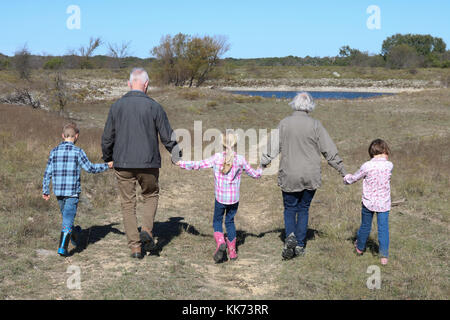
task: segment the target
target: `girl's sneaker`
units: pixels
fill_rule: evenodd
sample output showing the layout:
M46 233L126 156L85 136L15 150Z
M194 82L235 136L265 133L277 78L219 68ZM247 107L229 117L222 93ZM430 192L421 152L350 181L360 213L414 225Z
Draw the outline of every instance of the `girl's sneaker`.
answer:
M355 241L354 244L356 254L359 256L363 255L363 251L359 250L357 246L357 241Z
M383 265L387 265L388 263L388 258L384 257L382 258L381 259L381 264Z

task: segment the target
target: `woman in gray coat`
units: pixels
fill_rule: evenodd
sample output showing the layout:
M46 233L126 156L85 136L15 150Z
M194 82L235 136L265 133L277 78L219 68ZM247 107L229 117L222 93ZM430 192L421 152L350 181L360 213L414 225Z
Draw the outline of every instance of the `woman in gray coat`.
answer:
M342 161L338 154L337 148L320 121L310 117L309 113L314 110L315 104L310 94L303 92L297 95L290 104L294 110L293 114L280 121L277 133L268 144L268 152L262 155L261 163L264 168L280 153L280 163L278 175L278 184L282 191L284 207L284 216L286 237L282 255L283 259L290 259L304 254L304 250L308 226L309 208L315 192L321 185L321 155L323 155L330 165L338 171L343 178L346 174Z

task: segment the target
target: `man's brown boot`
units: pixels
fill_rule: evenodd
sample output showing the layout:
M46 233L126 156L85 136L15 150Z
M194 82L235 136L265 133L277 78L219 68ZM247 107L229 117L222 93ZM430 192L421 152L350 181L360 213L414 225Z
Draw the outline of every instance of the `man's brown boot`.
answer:
M156 244L152 236L148 231L144 230L143 229L140 233L140 238L143 248L146 252L149 252L155 249L156 248Z
M141 247L134 247L136 248L132 248L131 251L132 251L131 256L133 258L141 259L143 258L142 251Z

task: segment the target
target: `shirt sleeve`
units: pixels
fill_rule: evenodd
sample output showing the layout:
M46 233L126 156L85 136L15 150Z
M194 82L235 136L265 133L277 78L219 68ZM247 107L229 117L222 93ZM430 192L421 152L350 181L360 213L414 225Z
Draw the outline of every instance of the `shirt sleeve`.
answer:
M105 163L101 164L94 164L90 162L87 156L83 150L80 150L79 155L79 162L82 168L86 171L90 173L98 173L103 172L109 169L108 164Z
M215 162L216 157L215 155L211 157L210 158L199 161L180 161L179 164L180 168L182 168L188 170L196 170L208 168L212 168L213 167Z
M52 154L51 152L47 163L47 165L44 173L43 184L43 194L48 195L50 194L50 182L52 177L53 167L53 159Z
M112 111L112 107L111 106L108 116L107 120L105 124L104 131L102 137L102 144L101 142L103 156L102 159L106 162L114 161L113 160L113 151L115 140L115 131L113 115Z
M317 133L318 144L320 151L330 166L337 170L343 178L347 173L343 165L343 161L338 154L338 151L336 146L326 130L323 126L320 121L317 120L316 135Z
M182 153L178 144L176 140L176 136L170 125L168 118L166 113L160 105L159 107L156 116L155 124L160 136L161 142L165 147L171 154L172 162L175 163L181 160Z
M266 166L270 164L272 160L276 158L281 151L280 140L280 134L281 122L277 127L276 131L272 131L271 134L270 138L268 139L267 148L267 153L263 153L261 157L261 164L262 166Z
M344 177L344 181L348 184L352 184L365 177L367 173L367 171L365 167L365 165L362 165L360 169L354 174L348 174Z
M262 173L262 168L253 169L243 157L243 168L247 175L248 175L253 178L257 179L261 177Z

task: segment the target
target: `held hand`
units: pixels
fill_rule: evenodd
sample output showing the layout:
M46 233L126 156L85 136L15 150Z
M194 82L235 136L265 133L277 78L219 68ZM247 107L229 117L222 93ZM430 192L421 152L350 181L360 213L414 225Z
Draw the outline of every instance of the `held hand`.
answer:
M48 201L50 199L50 195L43 194L42 197L45 201Z
M343 179L344 186L345 185L349 185L348 181L347 183L347 178L351 175L347 174Z
M107 163L109 168L109 169L113 169L113 161Z
M178 161L174 164L177 166L181 165L180 164L180 161Z

